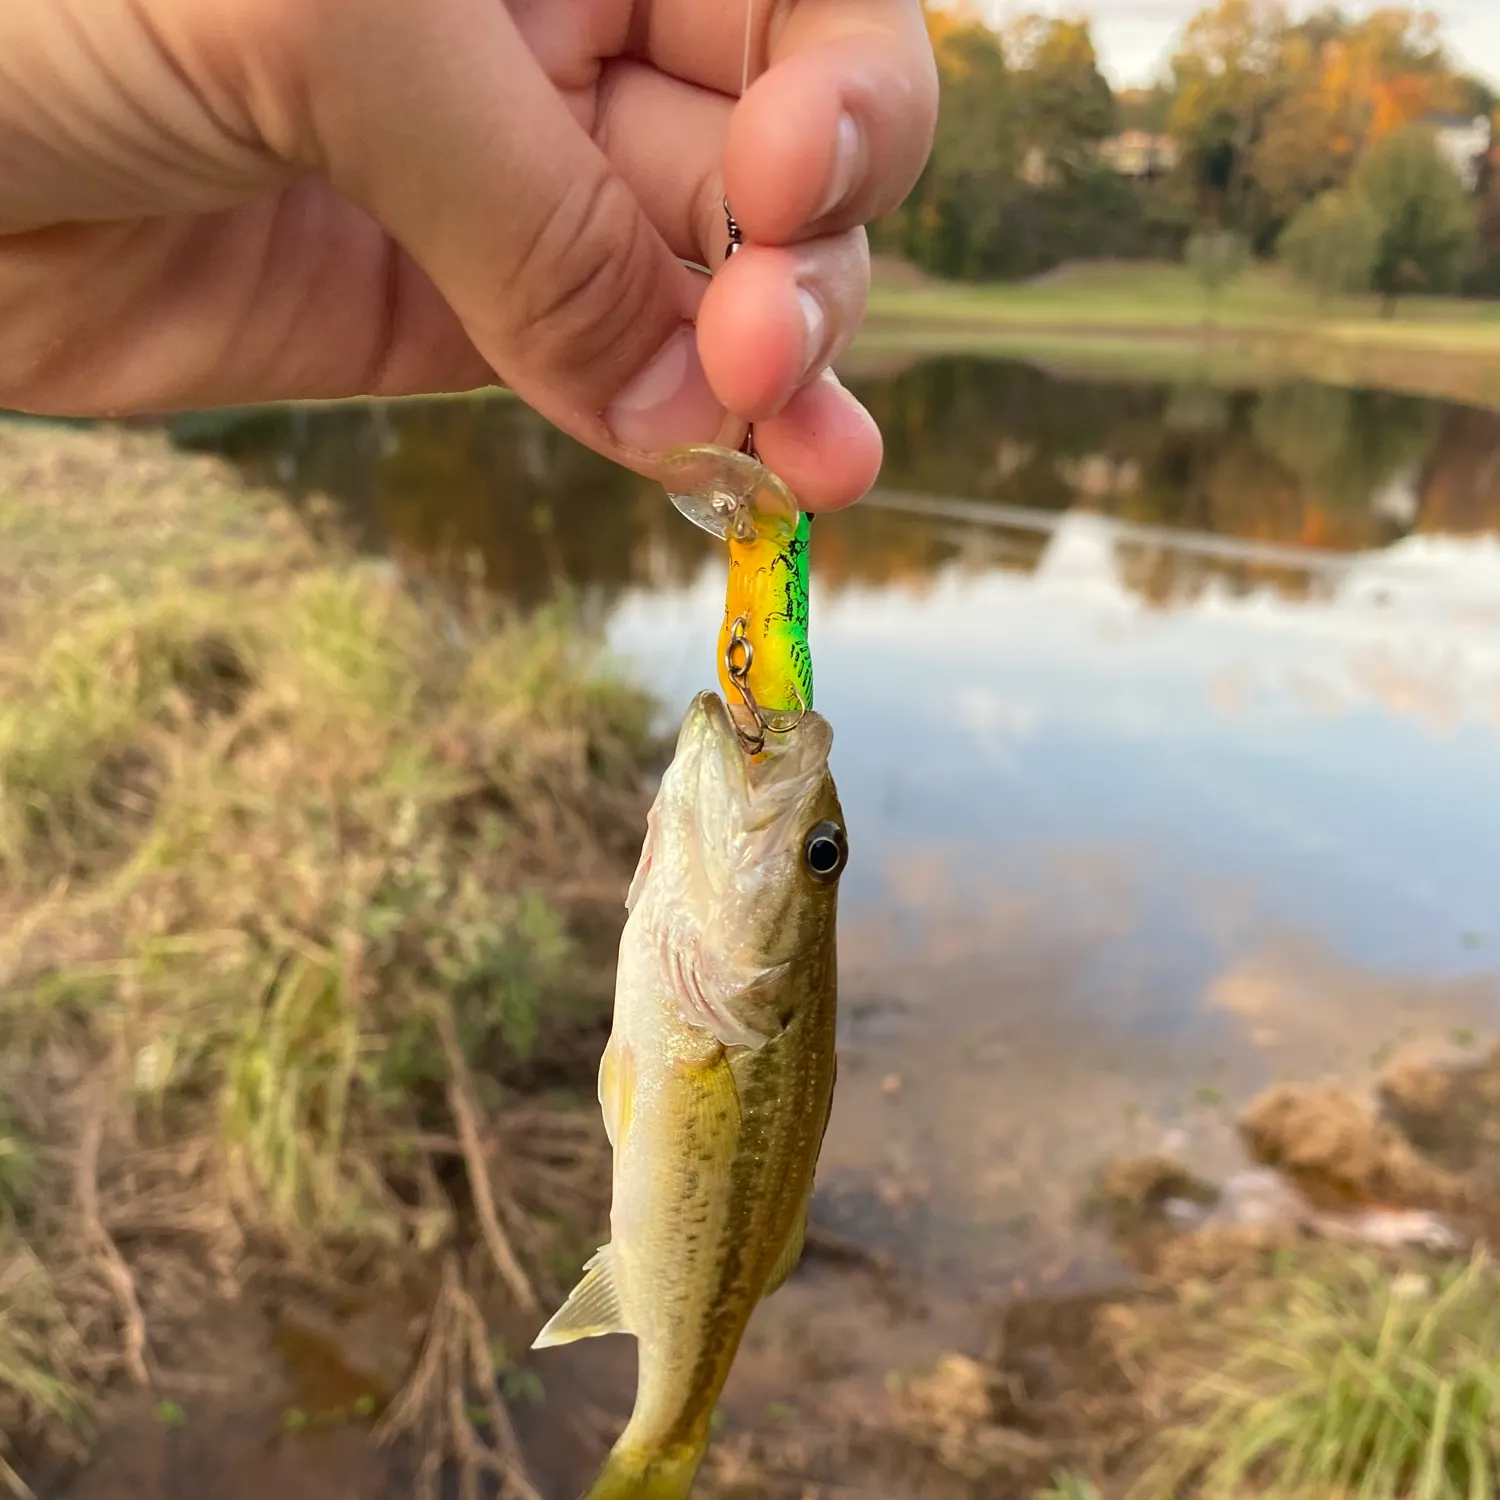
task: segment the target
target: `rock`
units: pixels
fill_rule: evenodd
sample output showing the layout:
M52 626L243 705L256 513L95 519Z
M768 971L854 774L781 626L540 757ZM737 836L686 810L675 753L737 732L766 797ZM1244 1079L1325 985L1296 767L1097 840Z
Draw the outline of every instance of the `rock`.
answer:
M1166 1156L1145 1155L1115 1159L1106 1165L1099 1178L1095 1199L1103 1206L1119 1209L1132 1209L1142 1213L1165 1212L1167 1203L1178 1202L1207 1206L1216 1201L1218 1193L1212 1185L1196 1177L1180 1162Z

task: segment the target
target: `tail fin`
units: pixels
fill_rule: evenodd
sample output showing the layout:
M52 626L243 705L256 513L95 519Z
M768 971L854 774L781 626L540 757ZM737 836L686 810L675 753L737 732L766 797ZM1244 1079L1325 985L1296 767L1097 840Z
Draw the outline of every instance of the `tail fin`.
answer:
M707 1449L706 1443L650 1453L618 1445L609 1455L600 1474L581 1500L688 1500Z

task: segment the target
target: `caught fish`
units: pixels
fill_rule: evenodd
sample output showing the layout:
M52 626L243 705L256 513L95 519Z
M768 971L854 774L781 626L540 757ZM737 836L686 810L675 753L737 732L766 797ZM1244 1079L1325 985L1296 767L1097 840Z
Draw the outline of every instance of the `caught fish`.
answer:
M837 887L848 853L842 813L828 763L833 731L815 712L759 756L746 756L724 699L705 691L692 702L651 812L620 946L613 1028L600 1068L599 1095L613 1155L611 1241L593 1257L572 1296L539 1334L537 1348L620 1331L636 1336L639 1378L633 1414L586 1500L680 1500L689 1495L708 1446L711 1419L754 1306L786 1280L802 1253L808 1205L835 1087L836 937Z

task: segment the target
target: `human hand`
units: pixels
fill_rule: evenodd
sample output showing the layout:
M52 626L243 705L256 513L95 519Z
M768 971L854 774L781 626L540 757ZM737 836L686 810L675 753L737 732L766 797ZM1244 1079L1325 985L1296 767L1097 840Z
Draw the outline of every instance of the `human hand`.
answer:
M570 435L646 475L666 448L688 440L738 444L751 420L760 452L812 509L848 503L873 482L881 451L875 424L825 370L855 334L869 288L864 223L895 206L914 183L929 151L936 109L936 75L918 0L754 0L750 90L738 101L745 18L740 0L46 0L0 3L0 406L51 414L106 415L284 399L467 390L501 380ZM711 282L677 260L722 261L725 184L747 245Z

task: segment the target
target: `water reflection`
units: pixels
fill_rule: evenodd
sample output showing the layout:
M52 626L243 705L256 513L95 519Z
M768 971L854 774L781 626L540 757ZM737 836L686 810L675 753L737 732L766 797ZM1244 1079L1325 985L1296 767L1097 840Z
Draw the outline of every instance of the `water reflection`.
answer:
M1492 896L1500 811L1500 416L1415 399L1302 385L1260 391L1068 380L1020 364L943 359L859 388L886 431L888 458L877 496L815 528L813 644L856 856L846 877L842 947L847 1067L825 1159L824 1207L970 1289L1081 1248L1066 1223L1084 1168L1101 1153L1184 1129L1201 1159L1227 1150L1224 1108L1275 1072L1361 1071L1381 1041L1492 1024L1500 1013L1500 931ZM331 492L366 544L431 574L477 552L493 585L528 603L566 582L593 598L612 645L659 689L671 715L712 676L724 567L717 545L682 522L656 489L591 456L511 402L476 402L379 412L338 411L241 434L239 453L300 496Z
M885 380L854 383L887 434L882 487L1060 513L1082 505L1120 520L1258 541L1346 551L1381 546L1410 531L1479 532L1500 526L1500 416L1413 398L1301 384L1256 391L1060 379L1036 368L1007 362L955 359L924 363ZM266 416L230 435L228 446L300 497L323 491L338 498L362 543L428 570L450 568L477 552L495 585L531 603L565 580L609 593L640 580L685 581L713 545L663 506L659 491L587 452L510 400L477 400L429 406L353 408ZM826 590L848 582L917 582L935 566L972 549L974 538L942 527L905 525L870 508L820 535L818 553ZM1144 566L1129 581L1152 598L1167 585L1160 567ZM1039 549L1012 537L1008 562L1027 567ZM1295 589L1299 577L1274 580Z

